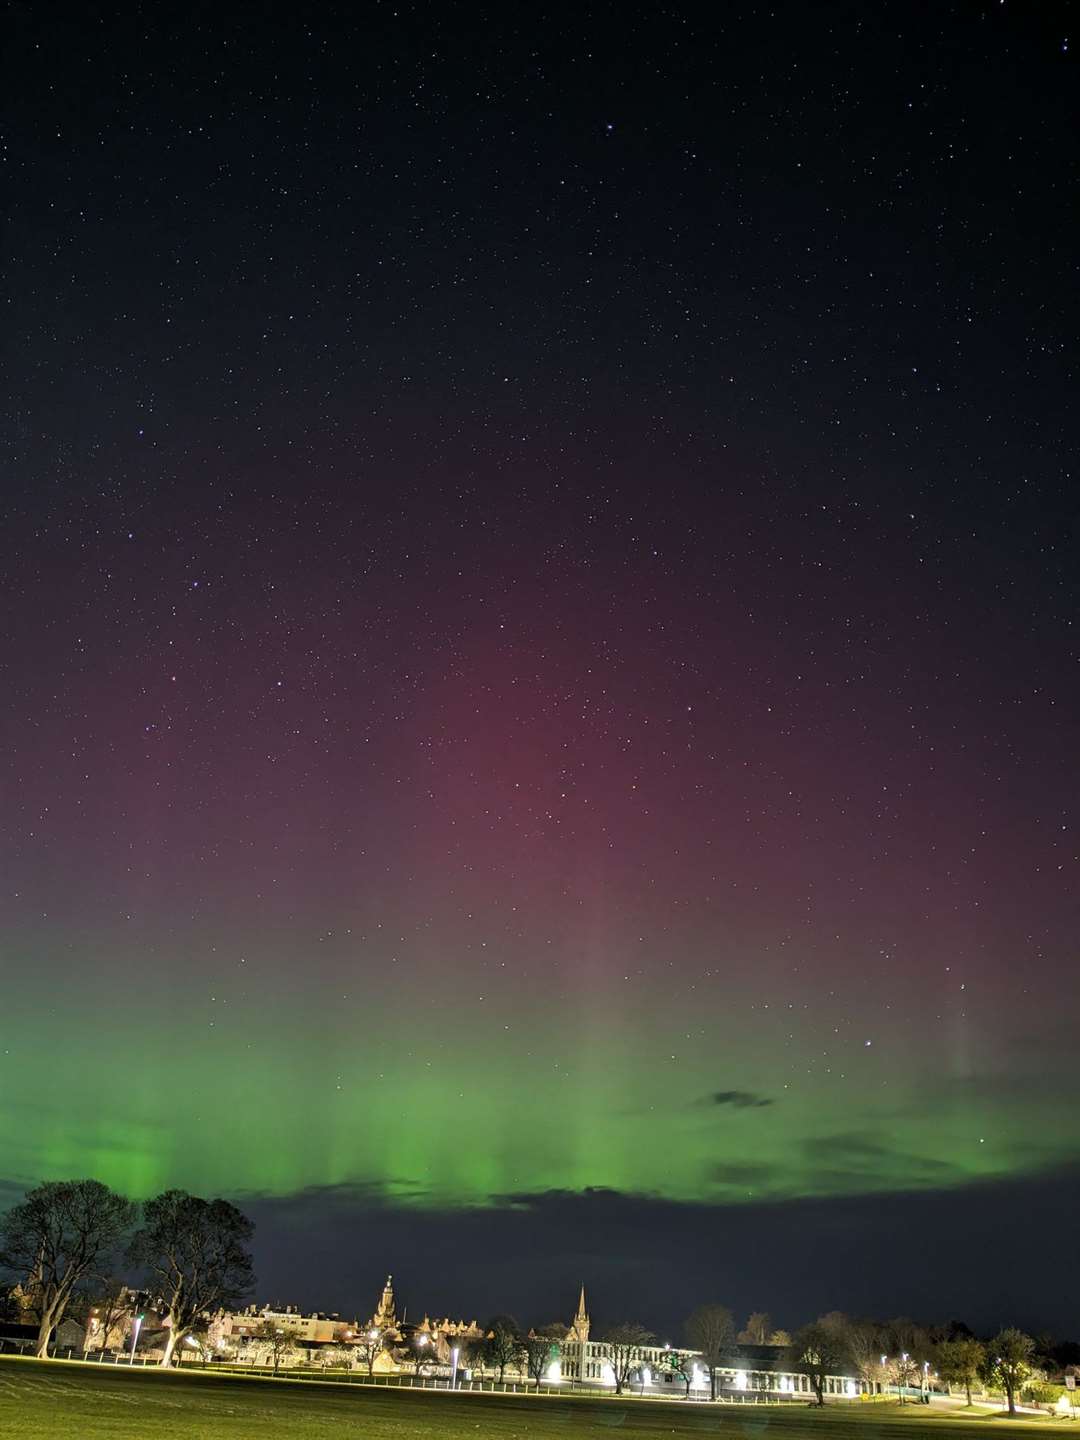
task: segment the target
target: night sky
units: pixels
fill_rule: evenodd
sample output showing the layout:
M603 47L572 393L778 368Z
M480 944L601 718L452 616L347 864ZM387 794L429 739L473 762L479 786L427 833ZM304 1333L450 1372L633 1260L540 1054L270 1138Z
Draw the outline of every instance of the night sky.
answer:
M590 1283L595 1311L672 1324L700 1299L768 1310L789 1325L832 1305L1068 1328L1078 1284L1080 1024L1076 402L1079 42L1064 6L792 3L766 7L297 7L190 7L113 16L12 5L6 58L0 690L0 1176L4 1189L88 1173L140 1197L171 1184L240 1198L260 1220L260 1298L369 1311L388 1269L416 1307L547 1319Z

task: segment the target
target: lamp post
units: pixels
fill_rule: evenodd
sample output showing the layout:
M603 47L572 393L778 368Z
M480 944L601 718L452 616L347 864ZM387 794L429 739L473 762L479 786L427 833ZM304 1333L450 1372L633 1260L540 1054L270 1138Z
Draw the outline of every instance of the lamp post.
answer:
M457 1385L459 1347L454 1346L451 1351L452 1368L451 1389L456 1391Z
M882 1393L887 1394L887 1356L883 1353L880 1358L881 1362L882 1375L882 1379L880 1388Z
M142 1324L145 1317L142 1313L135 1318L129 1364L133 1365L135 1356L138 1339Z

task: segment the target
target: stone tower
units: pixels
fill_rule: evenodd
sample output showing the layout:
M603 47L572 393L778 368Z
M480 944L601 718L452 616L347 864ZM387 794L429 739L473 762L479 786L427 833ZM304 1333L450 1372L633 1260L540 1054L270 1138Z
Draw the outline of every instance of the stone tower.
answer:
M372 1320L372 1328L382 1332L388 1332L397 1333L398 1325L392 1282L392 1276L388 1274L378 1306Z
M586 1308L585 1289L583 1284L580 1293L578 1308L570 1327L567 1337L568 1340L583 1344L588 1341L590 1330L590 1319Z

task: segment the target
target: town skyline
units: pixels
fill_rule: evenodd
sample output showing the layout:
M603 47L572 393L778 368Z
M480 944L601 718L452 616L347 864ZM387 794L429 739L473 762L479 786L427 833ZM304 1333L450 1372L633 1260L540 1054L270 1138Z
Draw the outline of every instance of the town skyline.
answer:
M396 1291L401 1320L415 1328L426 1316L474 1324L493 1314L521 1314L531 1325L559 1316L567 1293L598 1284L600 1327L644 1313L659 1327L652 1334L678 1337L689 1307L721 1303L733 1316L748 1315L785 1341L813 1314L840 1312L853 1317L892 1316L928 1328L989 1334L1011 1325L1067 1341L1075 1316L1067 1287L1058 1306L1039 1303L1031 1290L998 1294L989 1307L983 1236L1000 1236L1009 1222L985 1194L974 1208L966 1195L956 1205L961 1234L931 1232L922 1260L940 1279L936 1289L906 1248L894 1270L907 1288L892 1289L889 1274L862 1275L861 1289L850 1285L861 1272L843 1259L860 1248L856 1229L845 1229L842 1249L830 1256L807 1226L782 1213L767 1215L768 1242L758 1249L732 1225L719 1236L713 1207L662 1207L650 1219L659 1266L630 1268L620 1263L627 1196L558 1197L551 1255L545 1255L539 1213L518 1210L518 1235L499 1234L505 1218L477 1210L466 1216L473 1234L447 1262L444 1232L429 1233L413 1211L392 1221L388 1212L361 1218L346 1198L341 1213L354 1236L368 1233L379 1247L379 1259L368 1262L355 1242L337 1257L334 1285L320 1278L334 1230L303 1229L293 1214L288 1235L267 1230L257 1202L247 1201L247 1213L228 1202L188 1197L177 1189L137 1205L96 1181L44 1184L0 1207L0 1234L16 1235L14 1246L0 1247L0 1280L24 1286L33 1280L42 1241L33 1237L66 1232L64 1193L81 1194L92 1231L102 1204L116 1206L119 1219L102 1233L100 1258L85 1265L70 1299L85 1298L104 1275L152 1292L154 1279L137 1280L144 1258L135 1230L138 1217L186 1203L210 1217L220 1210L236 1227L239 1269L228 1293L211 1291L200 1302L200 1311L223 1304L212 1296L232 1294L235 1308L288 1306L298 1313L360 1317L364 1295L388 1258L396 1222L401 1244ZM670 1258L665 1237L678 1233L684 1253L696 1254L705 1246L731 1261L700 1266L693 1282ZM48 1233L26 1211L29 1230L7 1229L36 1196L62 1228ZM567 1271L568 1225L576 1209L595 1229L574 1232L578 1274ZM796 1230L804 1263L799 1275L806 1296L793 1302L790 1232ZM1068 1226L1072 1212L1067 1208L1047 1216L1029 1210L1029 1223ZM963 1248L973 1255L973 1267L967 1285L957 1257ZM895 1225L898 1218L876 1206L878 1223ZM1016 1204L1007 1189L996 1197L998 1207ZM834 1208L825 1206L821 1218L834 1227ZM56 1265L72 1240L58 1242ZM538 1270L544 1273L543 1286L528 1283ZM425 1256L425 1241L437 1248L431 1262ZM527 1264L521 1260L528 1242L533 1247ZM614 1207L597 1218L596 1207Z

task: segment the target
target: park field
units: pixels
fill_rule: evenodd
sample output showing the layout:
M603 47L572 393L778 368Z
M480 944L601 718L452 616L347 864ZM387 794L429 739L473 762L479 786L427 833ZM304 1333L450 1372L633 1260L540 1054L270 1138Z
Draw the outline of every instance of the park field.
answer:
M40 1361L0 1358L0 1436L29 1440L127 1440L166 1437L170 1440L418 1440L538 1440L561 1436L569 1440L610 1440L613 1434L641 1437L724 1435L732 1440L924 1440L951 1432L958 1440L973 1440L989 1431L1005 1440L1015 1440L1019 1433L1073 1428L1067 1420L1009 1422L995 1417L968 1419L946 1412L846 1404L819 1410L801 1406L714 1406L606 1398L455 1394L210 1374L115 1369L61 1361Z

